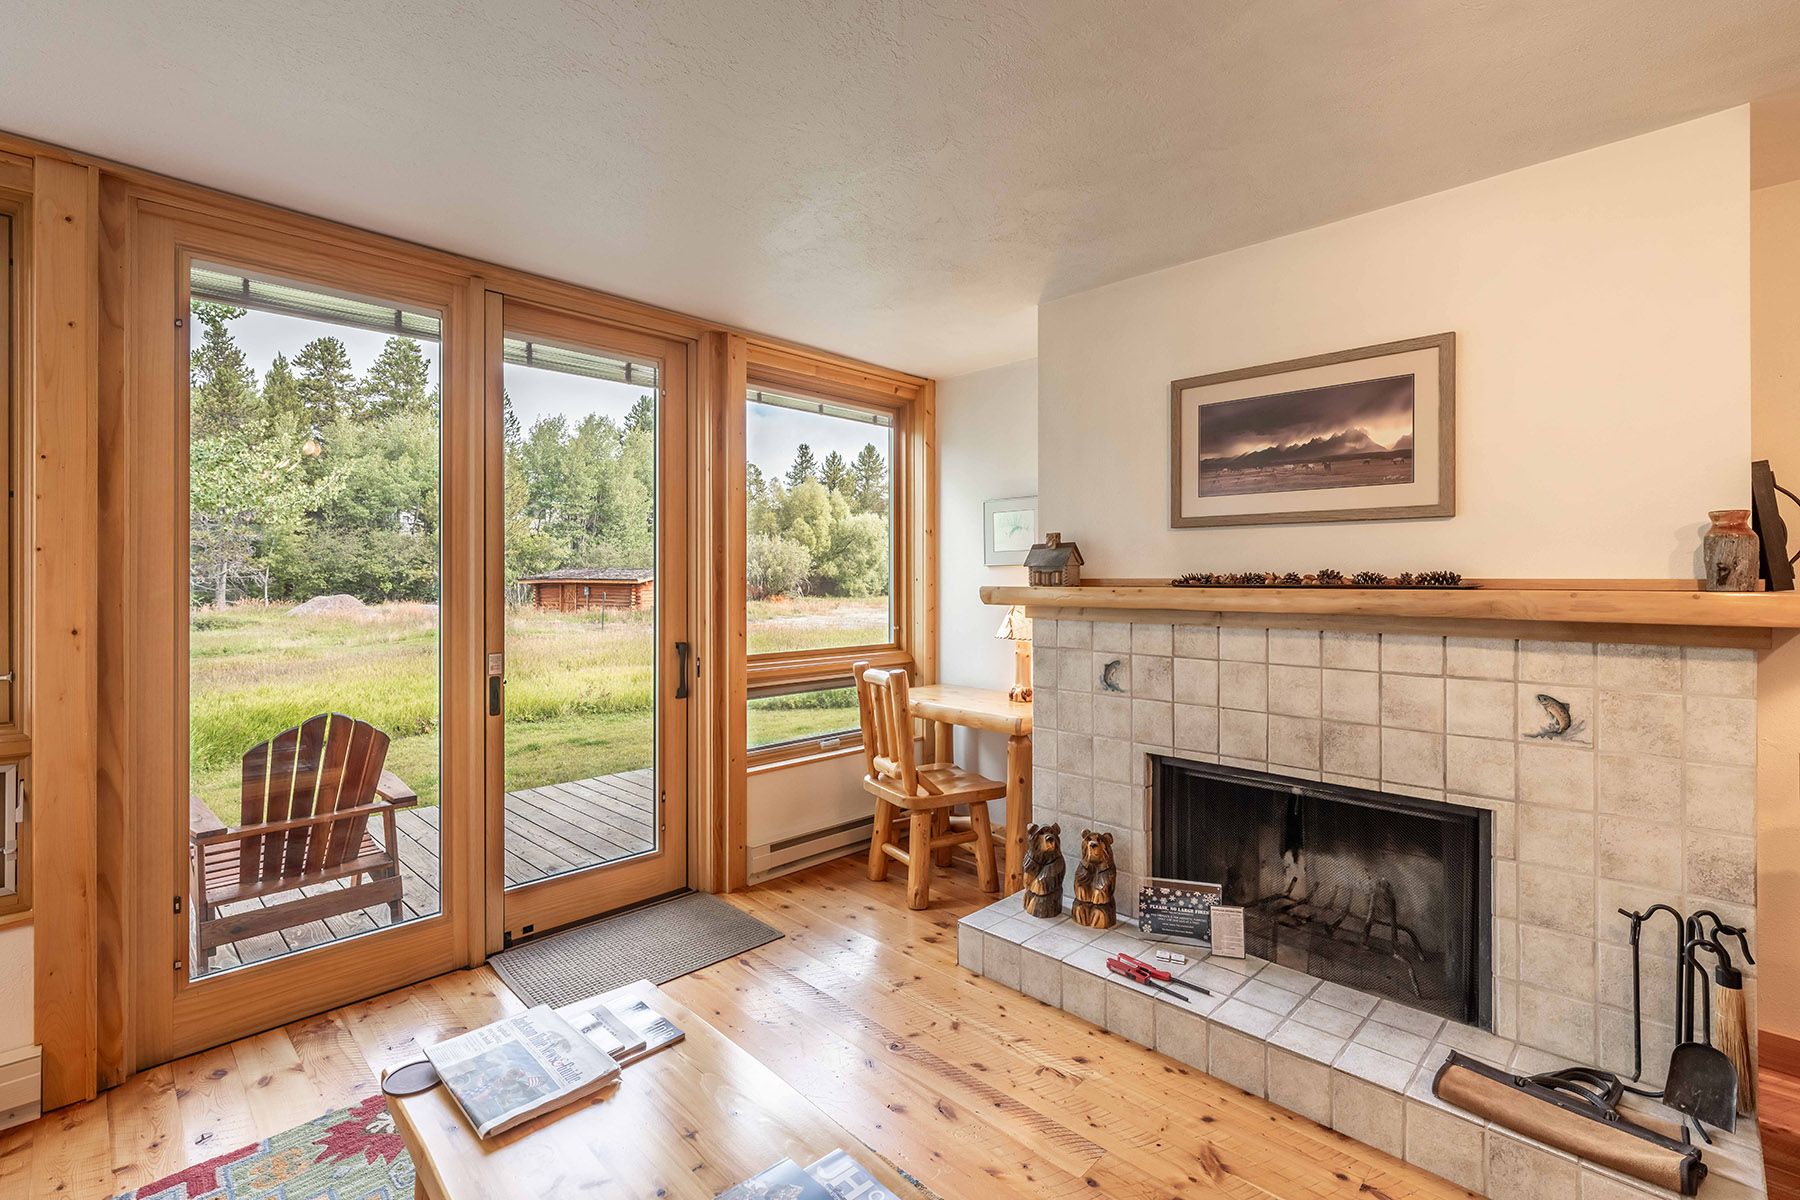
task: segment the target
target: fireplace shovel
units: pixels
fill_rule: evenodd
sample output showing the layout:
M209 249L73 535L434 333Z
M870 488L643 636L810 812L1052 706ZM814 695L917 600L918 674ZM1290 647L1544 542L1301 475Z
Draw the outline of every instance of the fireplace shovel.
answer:
M1682 969L1699 974L1705 1016L1700 1028L1702 1041L1695 1041L1695 1016L1691 999L1685 1006L1683 1040L1673 1051L1663 1095L1664 1102L1690 1117L1704 1141L1712 1142L1704 1127L1707 1123L1730 1132L1736 1129L1737 1118L1738 1072L1728 1056L1711 1044L1711 984L1696 957L1700 948L1717 949L1710 939L1691 939L1684 948Z

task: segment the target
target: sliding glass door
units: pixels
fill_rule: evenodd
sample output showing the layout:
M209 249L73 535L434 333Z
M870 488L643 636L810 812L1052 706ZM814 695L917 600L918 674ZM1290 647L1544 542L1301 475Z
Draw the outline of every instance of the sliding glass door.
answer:
M490 736L489 889L501 892L503 943L681 887L685 882L685 693L692 666L687 649L684 496L686 346L511 301L490 300L489 636L500 649L489 664Z
M130 811L145 824L136 848L139 1063L156 1062L469 962L479 945L481 916L467 866L480 829L481 476L479 408L456 404L454 362L481 355L468 291L448 280L163 217L145 219L133 301L141 328L136 377L167 384L140 388L130 402L129 671L136 695L173 699L134 707Z

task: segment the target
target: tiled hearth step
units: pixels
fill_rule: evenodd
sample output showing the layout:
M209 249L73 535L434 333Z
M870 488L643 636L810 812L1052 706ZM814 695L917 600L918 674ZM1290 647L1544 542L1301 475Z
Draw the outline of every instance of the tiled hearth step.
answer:
M1211 958L1200 948L1154 942L1127 923L1103 932L1079 926L1066 916L1041 921L1024 913L1016 895L969 915L959 923L958 956L961 966L1037 999L1496 1200L1645 1200L1673 1195L1480 1120L1435 1098L1430 1090L1433 1077L1450 1050L1527 1073L1570 1065L1534 1048L1256 958ZM1706 1200L1766 1198L1760 1140L1753 1120L1703 1150L1709 1173L1698 1194ZM1185 954L1189 964L1170 967L1177 977L1208 988L1210 997L1182 989L1186 1004L1107 972L1105 959L1122 951L1151 961L1158 948Z

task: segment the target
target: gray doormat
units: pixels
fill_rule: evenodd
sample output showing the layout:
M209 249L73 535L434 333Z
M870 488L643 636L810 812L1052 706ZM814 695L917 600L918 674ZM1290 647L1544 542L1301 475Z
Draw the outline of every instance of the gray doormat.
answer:
M580 926L505 950L487 961L504 982L528 1004L566 1005L642 979L660 984L781 938L781 932L710 894L692 893Z

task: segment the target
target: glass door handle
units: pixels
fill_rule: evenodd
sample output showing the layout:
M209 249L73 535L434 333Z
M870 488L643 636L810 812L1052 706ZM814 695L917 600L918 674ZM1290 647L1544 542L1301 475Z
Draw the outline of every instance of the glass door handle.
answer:
M691 649L690 644L685 641L679 641L674 644L678 659L677 683L674 695L674 699L685 699L689 697L688 676L688 662Z
M490 716L501 716L503 679L499 676L493 675L488 678L488 711Z

